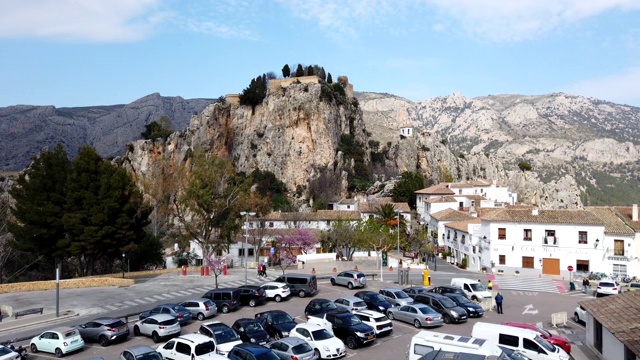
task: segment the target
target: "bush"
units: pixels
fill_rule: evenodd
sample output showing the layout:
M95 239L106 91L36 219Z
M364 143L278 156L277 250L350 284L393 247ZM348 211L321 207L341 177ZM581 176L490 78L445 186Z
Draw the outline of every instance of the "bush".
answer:
M461 265L460 266L462 269L466 269L468 265L468 261L467 258L463 258L461 261Z
M526 171L531 171L532 167L531 164L523 160L518 163L518 167L519 167L521 171L525 172Z

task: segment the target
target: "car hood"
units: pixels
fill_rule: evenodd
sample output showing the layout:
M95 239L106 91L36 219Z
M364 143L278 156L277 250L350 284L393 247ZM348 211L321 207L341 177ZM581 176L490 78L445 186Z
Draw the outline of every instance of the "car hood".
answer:
M298 324L296 323L291 322L291 323L274 324L273 327L279 331L282 332L289 332Z
M377 307L385 307L383 308L388 309L392 307L393 307L393 305L387 301L372 301L371 304Z
M260 339L269 338L269 336L267 332L263 330L257 330L255 331L248 331L244 334L249 338Z
M217 348L218 349L225 352L228 352L235 346L242 343L242 341L240 340L235 340L237 341L233 341L222 344L216 346Z
M364 333L374 331L374 329L370 326L366 324L362 323L362 324L353 325L349 327L352 331L360 332Z
M570 342L569 339L559 335L551 334L552 336L548 339L551 340L552 342L559 343L568 343Z
M483 310L482 306L479 305L474 303L467 303L463 305L458 306L464 308L471 308L477 311Z

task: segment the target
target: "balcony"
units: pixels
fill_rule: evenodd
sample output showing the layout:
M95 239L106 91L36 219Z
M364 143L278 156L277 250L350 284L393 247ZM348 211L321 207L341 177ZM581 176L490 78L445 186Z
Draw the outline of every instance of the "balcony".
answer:
M543 238L543 245L546 246L559 246L559 238L555 236L546 236L544 237Z

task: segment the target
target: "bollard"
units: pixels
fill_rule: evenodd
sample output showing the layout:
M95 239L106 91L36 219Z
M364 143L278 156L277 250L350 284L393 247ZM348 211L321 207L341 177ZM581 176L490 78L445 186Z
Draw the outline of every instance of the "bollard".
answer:
M205 267L201 266L200 271L200 276L204 276L204 268Z
M225 263L223 266L223 275L226 276L227 274L227 266Z
M182 267L182 275L185 276L187 275L187 267L188 266L184 265Z
M206 266L205 269L205 274L206 276L210 276L210 271L209 266Z

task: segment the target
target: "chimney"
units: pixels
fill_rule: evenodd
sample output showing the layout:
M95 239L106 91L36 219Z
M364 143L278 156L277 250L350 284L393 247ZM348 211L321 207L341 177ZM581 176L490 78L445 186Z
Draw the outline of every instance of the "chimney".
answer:
M632 221L638 221L638 204L633 204L632 211Z
M534 216L538 216L539 214L538 208L533 208L532 211L532 215Z

